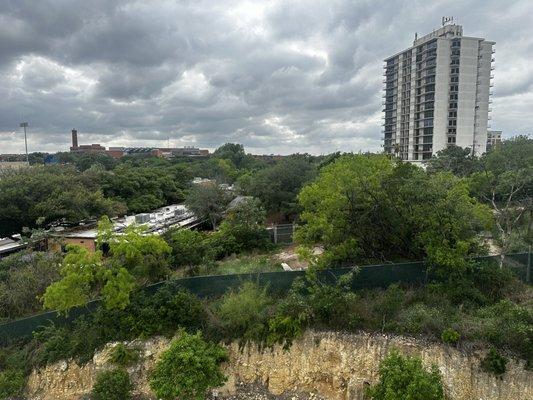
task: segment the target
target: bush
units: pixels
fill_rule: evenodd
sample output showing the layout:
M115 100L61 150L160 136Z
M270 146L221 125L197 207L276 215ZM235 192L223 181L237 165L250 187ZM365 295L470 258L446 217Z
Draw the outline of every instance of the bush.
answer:
M207 313L201 301L193 294L183 289L176 290L171 283L160 289L154 296L145 296L133 312L134 330L137 336L146 337L152 336L156 334L160 334L168 336L174 335L177 329L181 327L191 332L201 329L207 324Z
M119 366L126 367L135 364L139 359L139 353L138 349L134 348L130 348L122 343L118 343L111 351L109 361L113 364Z
M266 336L267 330L267 320L272 300L268 294L266 288L262 288L252 282L246 282L237 290L231 290L223 296L218 312L218 316L220 320L227 337L234 338L241 338L243 341L252 340L262 341Z
M429 307L423 304L418 303L406 308L399 313L398 318L398 322L400 331L411 334L430 334L437 335L445 329L445 327L449 325L450 319L445 310L434 307Z
M5 318L12 319L20 317L40 311L42 307L39 299L51 283L60 279L59 268L61 260L61 255L51 253L37 252L29 252L25 251L10 256L0 260L0 320Z
M460 334L456 331L450 328L448 328L443 331L441 335L441 338L444 343L451 344L455 344L459 341L460 337Z
M6 399L22 395L26 382L26 377L24 371L11 369L0 372L0 399Z
M293 341L303 333L304 321L301 319L295 318L291 316L286 316L278 315L268 321L268 332L267 343L270 347L275 344L281 344L285 349L289 348Z
M528 362L528 366L533 366L533 311L531 307L527 305L519 305L507 300L503 300L493 305L480 309L475 315L482 320L477 335L497 347L508 347L516 352Z
M495 348L491 348L485 357L481 362L481 366L484 371L498 375L505 373L508 360L499 353Z
M204 240L206 236L202 233L197 231L186 229L177 229L169 232L165 235L166 239L172 250L172 267L191 266L195 266L201 264L205 257L206 247Z
M374 400L444 400L445 398L440 375L436 366L433 366L429 372L424 369L419 358L404 357L394 350L380 364L379 370L380 378L379 383L368 389L367 394Z
M181 331L177 339L173 340L169 348L161 356L150 377L150 386L159 399L172 400L179 398L184 400L191 399L202 399L210 388L221 386L226 380L220 369L220 364L227 359L227 352L220 346L204 341L199 332L193 335Z
M102 372L97 375L95 383L92 390L92 400L127 400L131 399L131 392L133 387L128 374L124 369L116 369Z

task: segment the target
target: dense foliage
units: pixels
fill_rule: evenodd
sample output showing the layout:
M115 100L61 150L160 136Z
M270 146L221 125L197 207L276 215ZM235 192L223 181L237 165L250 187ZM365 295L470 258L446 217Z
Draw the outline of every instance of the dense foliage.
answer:
M42 306L39 300L48 286L60 278L60 269L59 265L62 259L61 255L52 253L24 251L12 255L0 260L0 321L3 319L12 319L40 311Z
M46 228L52 224L63 223L75 224L82 220L97 218L103 215L111 216L132 213L148 212L163 206L184 201L191 187L191 182L194 177L214 179L219 183L232 183L242 176L253 174L261 169L269 167L267 163L246 153L241 145L229 143L220 147L211 157L190 158L180 157L170 160L149 156L126 156L118 161L105 154L92 154L58 153L57 158L62 165L38 165L44 161L44 154L30 155L32 168L9 171L0 171L0 237L21 232L24 227L32 229L41 227ZM292 202L296 197L298 188L291 190ZM300 172L294 167L292 172L295 176ZM263 199L266 205L268 199Z
M172 249L160 236L143 234L142 227L129 226L123 235L118 235L111 231L111 223L105 218L100 221L99 228L99 244L107 243L109 249L106 257L99 250L93 253L82 247L69 245L60 269L61 279L51 284L46 290L43 296L43 304L46 309L58 310L65 312L73 307L86 304L89 300L99 295L103 298L106 307L110 309L124 309L129 303L131 294L137 286L161 280L168 274L168 260Z
M321 261L326 265L347 263L365 263L400 260L416 260L428 258L438 265L460 267L464 257L480 251L480 244L476 235L482 229L489 226L491 217L489 210L470 196L467 182L450 174L436 174L431 177L418 167L400 162L395 162L384 156L372 155L347 155L339 158L333 163L323 168L317 180L303 189L298 197L303 208L301 218L304 222L299 232L300 241L307 244L322 243L326 249Z
M91 397L92 400L128 400L132 398L131 392L133 389L133 385L126 370L122 369L114 369L112 370L104 371L97 374L95 382L92 390Z
M380 364L379 372L380 376L379 382L368 390L368 394L372 400L445 400L444 392L440 374L436 366L433 366L429 372L424 369L420 358L403 357L398 352L392 351Z
M207 342L203 339L200 332L193 335L181 331L176 339L172 341L169 348L162 354L150 377L150 386L159 399L172 400L177 398L185 400L204 400L208 389L220 386L227 380L220 370L220 364L227 359L227 352L219 345Z
M112 216L124 212L125 208L118 202L112 199L104 197L103 192L93 180L85 179L71 167L56 166L44 166L5 172L0 173L0 237L15 233L20 233L23 227L33 227L46 226L53 222L61 221L76 223L82 220L98 217L105 214Z
M303 186L315 178L317 169L316 163L311 157L304 155L294 155L288 157L273 165L250 174L244 175L240 178L239 183L245 194L253 196L261 200L266 209L269 214L277 214L279 220L294 220L297 216L300 210L297 199L297 195Z

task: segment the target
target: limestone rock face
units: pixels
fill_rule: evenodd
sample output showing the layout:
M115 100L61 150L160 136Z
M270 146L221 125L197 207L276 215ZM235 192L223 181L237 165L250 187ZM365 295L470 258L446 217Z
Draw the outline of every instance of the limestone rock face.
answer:
M229 361L224 367L228 380L225 386L216 390L220 397L233 395L239 385L257 383L264 385L273 396L288 393L314 393L323 398L335 400L363 400L364 387L378 380L378 368L380 360L384 358L392 348L397 348L401 353L420 356L425 366L436 364L441 372L446 392L451 400L506 400L533 399L533 373L525 370L523 362L509 361L507 372L501 378L480 371L479 363L484 354L473 352L466 354L454 348L436 343L429 343L410 338L383 335L327 333L308 331L286 351L280 346L264 349L250 344L241 349L237 343L228 345ZM108 363L109 351L115 344L109 344L106 348L96 354L93 361L81 367L71 361L63 361L32 372L27 389L28 398L38 400L54 400L58 399L77 400L90 391L97 372L110 367ZM135 386L136 394L153 398L147 378L160 353L168 347L169 340L160 338L134 343L141 349L142 361L137 365L128 369Z

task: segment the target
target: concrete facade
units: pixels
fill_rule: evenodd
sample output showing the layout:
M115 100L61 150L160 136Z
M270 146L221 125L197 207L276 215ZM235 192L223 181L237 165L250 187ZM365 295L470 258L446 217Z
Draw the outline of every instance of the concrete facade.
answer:
M493 43L482 38L465 37L461 26L453 24L444 26L420 38L416 37L411 47L386 59L384 69L384 152L408 161L421 162L429 159L437 152L453 145L470 148L478 156L486 151L488 120L489 122L493 53Z

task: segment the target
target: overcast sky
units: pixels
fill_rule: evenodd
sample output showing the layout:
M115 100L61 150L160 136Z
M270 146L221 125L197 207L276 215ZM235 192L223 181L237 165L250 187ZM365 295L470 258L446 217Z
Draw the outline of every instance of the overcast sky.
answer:
M22 119L29 121L29 151L56 151L69 149L71 128L78 128L81 143L101 143L107 146L166 146L168 137L172 146L192 145L212 149L226 142L241 142L249 152L286 154L296 152L327 153L333 151L381 151L382 59L412 44L414 33L424 34L440 26L441 16L455 16L467 36L477 36L496 41L494 98L491 126L509 135L533 131L533 0L420 1L404 0L249 1L215 0L211 1L27 0L0 0L0 153L24 152L23 134L18 126Z

